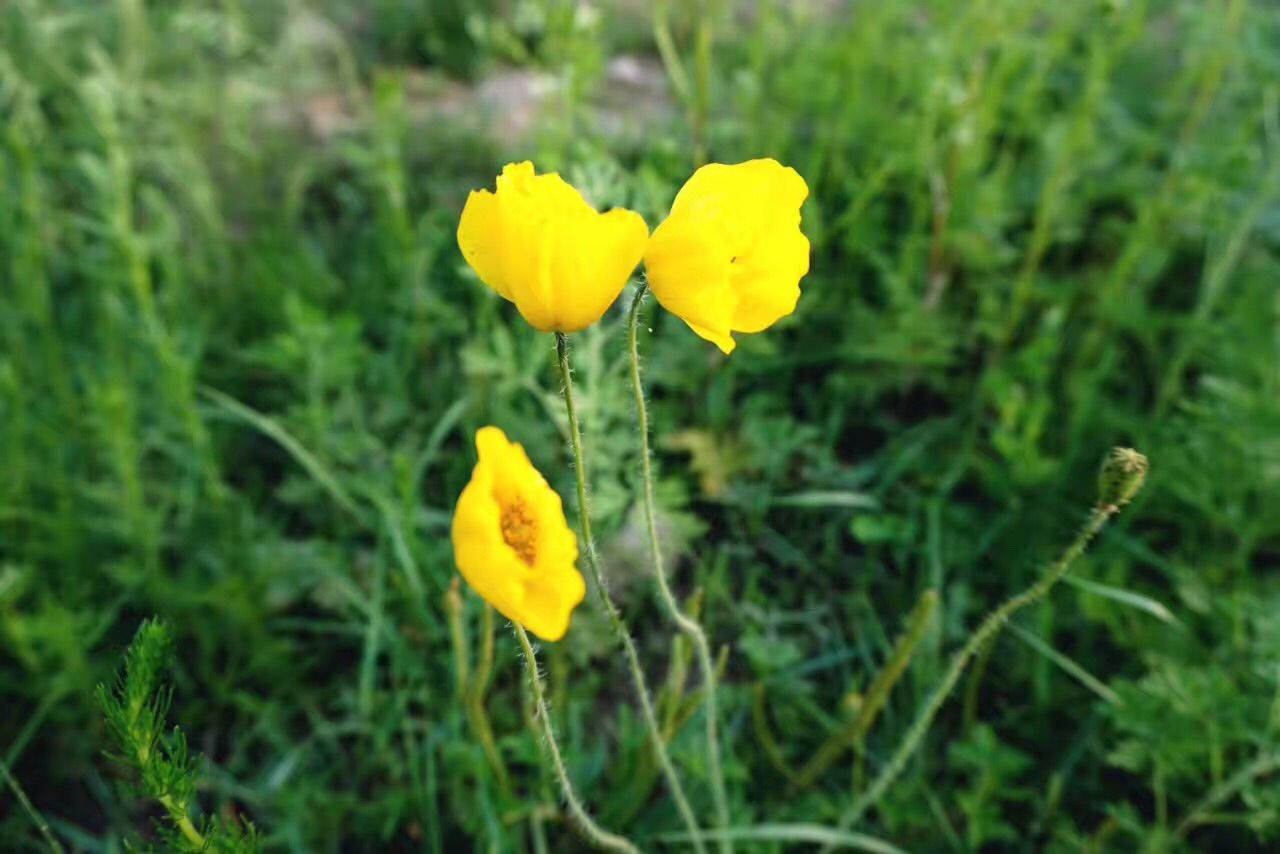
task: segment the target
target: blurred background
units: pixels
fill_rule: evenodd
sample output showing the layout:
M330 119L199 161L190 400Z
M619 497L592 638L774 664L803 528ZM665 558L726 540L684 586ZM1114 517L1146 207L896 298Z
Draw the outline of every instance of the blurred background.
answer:
M164 617L176 634L171 718L202 756L196 801L202 814L255 822L268 851L578 851L528 723L528 691L511 633L498 621L486 695L496 754L474 737L457 661L486 658L481 602L454 582L449 515L474 461L473 430L493 422L523 444L567 501L573 490L550 336L536 333L465 267L453 235L465 195L519 157L560 172L600 208L626 204L655 226L698 161L773 156L806 176L812 267L796 314L725 356L651 303L642 337L658 452L660 518L674 583L725 651L722 714L734 824L832 824L897 743L954 649L990 607L1028 584L1084 521L1105 449L1130 443L1152 458L1148 488L1045 603L1026 612L977 661L900 781L858 829L910 851L1274 851L1280 824L1280 9L1265 0L619 0L114 0L8 0L0 5L0 756L68 850L114 851L151 840L158 809L119 762L96 700L143 617ZM696 672L654 598L635 498L637 459L620 302L601 324L575 338L597 531L615 593L630 618L695 809L711 823ZM564 642L542 648L555 717L574 781L601 822L652 850L684 850L680 823L655 771L607 623L589 600ZM852 718L918 599L935 589L941 605L872 730L818 774L800 771ZM6 787L0 793L0 850L41 850L36 826ZM790 839L743 850L805 850Z

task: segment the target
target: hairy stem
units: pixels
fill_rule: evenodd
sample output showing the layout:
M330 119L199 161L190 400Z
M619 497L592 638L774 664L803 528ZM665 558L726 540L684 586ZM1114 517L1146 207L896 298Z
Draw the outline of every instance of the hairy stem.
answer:
M705 687L706 751L719 830L726 831L719 841L723 852L733 852L732 839L726 834L731 825L724 782L718 735L716 674L707 637L699 622L681 610L667 582L657 531L648 417L640 370L637 337L640 313L647 286L641 282L636 291L631 306L628 327L630 369L640 441L645 520L653 569L663 603L670 617L693 644Z
M930 696L893 756L882 769L868 789L854 802L841 818L839 825L842 830L854 826L882 796L902 772L910 758L919 747L935 716L976 654L998 633L1016 612L1040 600L1058 582L1110 518L1119 511L1119 503L1101 503L1092 510L1087 522L1065 551L1033 585L1008 600L989 614L953 657L945 674Z
M576 482L579 522L587 563L595 582L597 593L614 631L623 647L644 720L654 752L658 759L672 797L692 838L695 850L705 852L698 825L668 752L653 708L653 704L634 641L619 610L610 596L595 547L590 525L584 458L579 422L575 408L567 336L563 333L555 333L559 368L569 427Z
M514 631L523 651L534 697L536 718L540 721L543 735L562 793L575 824L586 839L601 849L639 854L639 849L626 838L603 829L590 817L575 793L556 740L534 650L525 629L513 620Z

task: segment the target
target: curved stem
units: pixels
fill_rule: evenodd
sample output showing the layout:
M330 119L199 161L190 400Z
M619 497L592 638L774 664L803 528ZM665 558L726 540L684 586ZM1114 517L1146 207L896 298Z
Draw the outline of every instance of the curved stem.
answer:
M1091 511L1089 519L1073 541L1058 559L1034 584L1005 602L989 614L952 659L942 681L937 685L896 751L869 787L850 807L840 819L839 828L845 830L855 825L870 807L874 806L901 773L923 739L937 713L962 675L969 662L1004 626L1014 613L1042 598L1057 583L1105 524L1119 509L1118 504L1100 504Z
M588 508L585 465L579 423L575 409L567 338L564 333L555 333L558 361L569 427L576 482L579 522L587 564L593 576L600 601L623 648L640 705L643 719L672 797L691 836L693 845L698 852L705 852L700 830L670 757L655 714L652 701L635 644L620 612L609 595L592 536Z
M716 674L707 637L699 623L681 610L667 582L657 530L648 419L639 363L637 332L642 304L648 288L642 281L636 290L629 313L628 334L630 369L640 441L645 519L653 569L665 608L680 630L690 638L695 650L705 687L705 716L708 765L719 829L726 832L720 838L721 850L728 853L733 851L732 840L728 834L730 819L723 775L718 735Z
M576 796L556 740L534 651L526 632L520 624L513 621L512 625L523 651L536 706L536 716L541 723L543 737L564 797L573 820L585 838L601 849L639 854L639 850L626 838L605 830L595 823Z

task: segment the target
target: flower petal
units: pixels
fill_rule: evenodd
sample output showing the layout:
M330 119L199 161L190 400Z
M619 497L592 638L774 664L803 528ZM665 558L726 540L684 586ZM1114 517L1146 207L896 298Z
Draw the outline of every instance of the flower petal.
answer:
M644 259L651 286L663 307L681 317L697 334L717 344L726 354L733 350L732 332L759 332L793 311L800 295L799 280L809 271L809 244L800 229L800 209L809 189L796 171L767 158L731 165L711 163L698 169L677 195L670 216L656 229Z
M451 532L457 566L471 587L505 617L529 629L545 640L558 640L566 632L572 611L585 597L585 583L575 564L578 556L577 541L564 516L562 501L529 460L522 446L512 442L496 427L486 427L477 432L476 442L479 458L471 479L460 496L455 511ZM520 525L533 528L531 551L518 551L508 542L504 524L513 508L528 520Z
M646 250L644 260L650 288L663 307L686 322L696 334L716 344L726 353L732 352L735 345L730 333L738 298L730 283L730 252L714 223L696 211L689 213L673 214L656 229Z
M504 274L503 237L504 231L502 216L497 197L486 189L470 192L461 216L457 232L458 244L465 258L482 282L510 301L512 296Z
M539 331L577 331L597 321L616 299L639 260L649 232L638 214L620 209L603 215L595 211L579 192L555 173L537 175L531 162L507 164L496 181L496 193L482 191L471 193L459 224L458 241L465 258L484 283L515 304L521 315Z
M799 281L809 270L809 242L796 226L774 230L766 234L753 249L733 263L732 286L739 298L732 322L732 330L749 333L759 332L793 312L800 296Z
M572 226L557 231L551 276L556 283L556 329L563 332L578 331L597 322L615 301L642 257L649 235L647 226L640 215L625 209L614 209L604 214L589 211L587 216L577 216Z
M525 586L524 618L523 624L532 632L545 641L552 642L560 640L568 629L572 612L585 598L586 586L581 574L576 572L540 576Z
M464 490L456 506L451 533L458 568L470 586L483 598L510 619L515 619L524 598L524 583L531 572L502 539L499 523L500 510L488 490L483 475L477 480L473 480Z
M672 207L672 213L697 211L716 222L734 255L741 255L780 221L794 220L799 225L799 207L807 196L808 187L798 173L770 158L763 158L731 165L712 163L699 168L678 193Z

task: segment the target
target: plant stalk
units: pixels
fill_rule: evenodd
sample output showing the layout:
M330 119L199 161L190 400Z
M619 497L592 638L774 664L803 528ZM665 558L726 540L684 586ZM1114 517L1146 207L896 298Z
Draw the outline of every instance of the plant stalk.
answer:
M159 801L168 811L184 837L200 851L208 850L209 846L208 842L195 826L186 813L186 804L179 804L169 793L159 796Z
M591 532L587 497L586 474L580 428L574 402L571 369L567 336L557 331L555 335L559 368L569 427L576 482L579 522L587 564L593 576L600 601L623 648L653 749L660 763L672 797L692 838L695 849L702 854L705 850L697 823L664 741L634 641L618 608L609 595Z
M601 849L639 854L639 849L626 838L603 829L588 814L575 793L557 743L533 647L525 630L518 622L512 622L517 639L523 651L536 706L535 715L541 723L542 733L562 792L573 820L586 839Z
M959 651L954 655L942 680L935 688L898 748L867 790L854 802L841 818L839 828L843 831L855 825L872 806L876 804L905 768L907 763L920 745L935 716L959 680L971 659L998 633L1016 612L1040 600L1063 576L1111 517L1118 512L1123 502L1100 502L1091 512L1086 523L1066 550L1033 585L1006 601L988 615Z
M46 820L31 802L3 759L0 759L0 772L14 796L36 826L51 852L55 854L63 854L64 849L53 834Z
M508 795L511 789L506 767L494 737L486 705L486 695L491 675L494 651L494 611L486 601L482 613L481 645L479 656L466 691L465 701L472 728L496 777L501 791Z
M725 832L720 839L721 851L731 854L733 847L729 834L730 820L718 736L718 712L715 669L706 635L698 621L682 611L673 594L666 577L657 529L647 407L642 383L638 350L637 333L642 304L648 287L641 281L634 295L629 313L628 336L631 378L640 440L645 520L653 569L664 606L677 627L690 638L695 650L705 687L706 750L719 831Z

